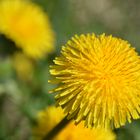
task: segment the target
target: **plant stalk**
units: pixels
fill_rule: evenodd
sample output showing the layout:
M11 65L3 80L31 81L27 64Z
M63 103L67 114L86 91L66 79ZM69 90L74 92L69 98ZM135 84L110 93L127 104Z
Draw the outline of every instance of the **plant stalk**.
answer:
M62 121L51 130L43 139L44 140L52 140L63 128L67 125L68 125L71 120L68 120L66 116Z

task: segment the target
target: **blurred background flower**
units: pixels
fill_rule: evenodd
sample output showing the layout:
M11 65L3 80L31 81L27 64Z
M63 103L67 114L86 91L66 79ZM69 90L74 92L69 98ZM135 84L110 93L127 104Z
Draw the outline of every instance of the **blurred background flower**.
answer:
M116 140L116 137L114 133L109 130L97 129L88 129L84 127L83 123L80 123L80 124L76 126L73 122L70 122L60 133L55 136L52 140L79 140L77 139L83 140L87 139L88 140L94 140L92 139L99 140ZM34 128L33 131L34 139L37 140L42 140L45 135L56 125L64 118L64 115L62 109L51 106L52 107L48 107L46 110L42 110L42 111L38 113L37 124Z
M35 139L39 140L40 138L40 140L44 137L46 137L44 136L50 132L48 131L50 131L63 119L65 115L64 115L62 110L61 108L57 108L54 106L50 106L46 108L47 109L42 110L39 112L38 113L36 117L36 124L33 128L33 134L35 138Z
M39 58L43 57L46 53L51 52L54 48L54 33L51 27L50 22L48 17L40 7L33 3L27 0L1 0L0 3L0 33L4 35L5 35L6 38L10 39L15 43L17 47L21 48L25 53L31 57L35 58Z
M12 63L16 73L18 77L22 80L30 80L32 78L33 74L34 65L32 59L31 59L24 54L22 53L17 52L19 53L15 53L13 56L12 61L14 63Z

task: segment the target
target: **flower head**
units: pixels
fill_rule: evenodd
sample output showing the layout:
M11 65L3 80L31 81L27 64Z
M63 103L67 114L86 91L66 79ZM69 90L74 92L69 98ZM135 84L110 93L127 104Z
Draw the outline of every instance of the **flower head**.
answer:
M76 123L78 123L82 120L85 120L85 125L88 127L102 127L106 128L114 126L117 128L125 124L127 120L131 123L131 119L138 119L140 111L140 60L138 55L135 50L128 42L112 36L107 36L104 34L97 36L94 34L87 34L73 37L66 45L62 47L61 56L56 58L54 61L55 65L51 67L50 74L54 75L54 79L49 82L54 82L59 84L58 88L55 89L51 92L59 92L56 96L56 100L58 105L62 106L69 118L74 118Z
M51 106L47 108L46 109L39 112L37 116L37 126L33 128L33 134L35 137L35 139L40 140L42 140L42 136L43 137L51 130L64 118L63 110L60 108L55 109L57 108L53 106Z
M1 0L0 3L0 33L5 35L8 38L15 42L17 46L21 48L25 53L31 57L35 58L39 58L43 57L46 53L48 53L53 50L54 38L54 34L51 28L50 22L47 15L41 10L41 8L27 0Z
M61 131L59 135L58 133L58 137L57 135L53 140L80 140L78 139L83 140L116 140L116 137L114 133L110 130L98 129L100 128L96 129L95 128L91 129L88 129L84 127L83 128L83 123L78 124L80 125L75 126L73 122L69 123L71 124L67 124L69 125Z
M106 131L102 129L88 129L84 127L83 128L83 123L81 123L77 126L74 125L73 122L70 122L67 126L62 129L52 140L79 140L77 139L83 140L87 140L85 139L92 140L115 140L116 138L115 134L113 133L109 130ZM52 107L47 108L47 109L40 112L39 113L37 120L38 124L33 130L34 139L38 140L42 140L43 137L61 121L64 117L64 115L62 109L53 107Z
M25 55L22 53L15 53L12 58L12 63L18 77L22 80L26 81L31 79L33 75L33 71L34 67L33 63L30 58L29 58Z

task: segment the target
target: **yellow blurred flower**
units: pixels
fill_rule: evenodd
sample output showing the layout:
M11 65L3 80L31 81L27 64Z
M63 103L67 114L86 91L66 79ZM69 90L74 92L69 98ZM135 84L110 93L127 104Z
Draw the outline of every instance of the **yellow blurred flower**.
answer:
M83 127L83 123L80 123L80 124L76 126L71 122L68 126L65 126L67 127L63 129L58 136L57 136L52 140L116 140L116 137L114 133L109 130L100 129L98 128L99 129L92 128L94 129L90 129Z
M40 140L52 129L64 118L64 116L63 112L61 108L57 108L53 106L51 106L46 109L39 112L37 118L37 126L33 128L33 134L34 134L36 139L39 140Z
M115 134L109 130L97 129L88 129L83 127L83 123L82 123L77 126L74 125L73 122L70 122L67 126L60 131L52 140L87 140L115 140L116 138ZM64 116L62 110L60 108L50 107L48 109L39 113L38 122L38 127L37 125L34 129L34 135L36 140L42 140L42 139L52 128L58 124L60 120L62 120Z
M52 51L54 46L54 34L51 28L50 22L47 15L44 13L40 7L34 4L28 0L1 0L0 3L0 33L5 35L8 38L15 42L17 46L21 48L25 53L31 57L35 58L39 58L43 57L46 53L48 53Z
M125 124L128 119L130 123L132 118L137 119L139 118L140 108L140 58L133 47L126 41L111 36L106 36L104 34L97 36L94 34L87 34L73 37L66 45L62 47L61 56L56 58L54 61L55 65L51 67L50 73L54 76L54 80L51 80L50 82L59 84L58 88L51 91L54 92L59 92L56 96L57 103L64 109L68 116L68 118L75 118L75 122L78 123L82 120L85 120L85 125L88 127L100 127L107 128L113 126L117 128Z
M12 63L18 77L22 80L30 80L32 78L34 66L32 60L30 59L25 55L21 53L15 53L12 58Z

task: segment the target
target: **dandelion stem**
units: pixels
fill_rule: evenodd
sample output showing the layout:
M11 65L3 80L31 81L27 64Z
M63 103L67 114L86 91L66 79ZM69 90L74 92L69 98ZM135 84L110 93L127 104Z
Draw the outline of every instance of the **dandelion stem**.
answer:
M67 125L68 125L71 120L69 120L65 117L62 121L51 130L43 139L44 140L52 140L54 137L55 136Z

